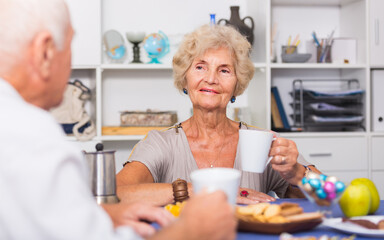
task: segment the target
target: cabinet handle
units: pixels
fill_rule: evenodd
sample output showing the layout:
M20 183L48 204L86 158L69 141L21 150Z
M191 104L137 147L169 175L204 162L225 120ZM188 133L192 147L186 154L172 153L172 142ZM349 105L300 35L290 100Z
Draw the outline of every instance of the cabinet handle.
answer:
M308 155L311 157L328 157L332 156L332 153L312 153Z
M375 44L378 45L379 45L379 39L380 41L379 36L379 19L377 18L376 17L374 21L375 29Z

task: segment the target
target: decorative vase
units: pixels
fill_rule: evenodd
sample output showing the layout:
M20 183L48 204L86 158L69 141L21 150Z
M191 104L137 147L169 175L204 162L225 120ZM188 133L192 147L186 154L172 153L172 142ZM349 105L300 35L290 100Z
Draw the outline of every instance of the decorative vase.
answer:
M133 59L131 63L142 63L140 59L140 49L139 44L144 40L145 36L145 32L127 32L126 34L127 40L133 44Z
M225 22L225 25L231 25L235 27L243 36L245 36L251 45L253 44L254 36L254 32L253 34L254 28L254 23L253 19L249 16L244 17L246 18L241 19L239 13L239 6L232 6L230 7L231 13L231 15L229 20L224 19L220 19L218 22L219 25L221 22ZM248 26L245 22L246 19L249 19L251 23L251 26Z

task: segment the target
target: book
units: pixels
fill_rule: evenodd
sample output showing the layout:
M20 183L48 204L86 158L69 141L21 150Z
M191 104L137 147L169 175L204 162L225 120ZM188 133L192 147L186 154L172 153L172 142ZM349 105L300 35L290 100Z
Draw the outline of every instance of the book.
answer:
M290 129L290 127L287 116L285 112L284 107L282 103L278 89L275 85L274 87L271 88L272 97L273 96L274 96L277 107L283 124L283 128L286 129Z
M272 122L273 128L279 129L284 127L281 118L276 102L273 92L271 95L271 108Z

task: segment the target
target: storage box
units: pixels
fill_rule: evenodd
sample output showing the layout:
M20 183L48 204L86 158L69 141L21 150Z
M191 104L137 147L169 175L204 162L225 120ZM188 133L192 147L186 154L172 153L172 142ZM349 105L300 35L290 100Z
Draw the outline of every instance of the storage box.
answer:
M357 63L357 39L351 38L335 38L333 39L332 50L332 54L331 58L333 63L342 64L342 63L355 64Z
M121 119L121 126L170 126L174 125L177 121L177 113L173 111L151 111L149 110L145 112L135 111L127 111L121 112L120 121Z

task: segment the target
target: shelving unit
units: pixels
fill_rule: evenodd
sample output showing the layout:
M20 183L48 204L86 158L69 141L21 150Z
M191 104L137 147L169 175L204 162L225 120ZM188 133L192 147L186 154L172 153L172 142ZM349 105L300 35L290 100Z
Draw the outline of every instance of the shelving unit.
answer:
M378 31L375 24L382 18L379 14L384 10L384 4L377 0L253 0L205 1L201 0L181 2L176 0L149 1L119 0L86 0L80 1L68 0L76 33L74 41L73 78L85 78L90 87L96 96L88 107L97 125L97 135L92 141L102 141L120 153L117 162L118 169L128 156L133 146L144 135L102 136L102 126L119 126L119 111L152 109L177 111L179 122L189 118L191 105L187 96L178 92L173 86L171 59L183 34L190 32L200 25L209 23L209 13L216 13L216 20L230 17L229 6L234 5L240 6L240 17L251 16L255 23L255 39L251 56L256 70L255 75L246 92L237 98L236 104L229 104L229 113L236 107L243 109L244 121L262 128L271 128L270 87L278 86L288 116L291 110L288 99L293 79L298 78L356 78L365 92L363 99L365 131L347 132L321 132L281 133L282 136L297 141L299 149L309 161L317 164L328 172L339 176L345 181L364 176L382 180L384 172L384 154L377 150L379 142L384 144L384 132L375 132L372 128L372 120L371 69L384 68L384 59L373 58L382 44L377 47ZM131 45L127 42L128 57L123 64L111 64L105 57L102 46L102 33L113 28L125 36L125 31L144 31L148 34L161 30L169 36L171 43L171 51L162 61L161 65L137 64L128 64L132 57ZM311 32L315 30L319 37L324 38L334 29L334 37L342 37L357 38L357 64L307 63L281 63L279 56L281 46L286 44L289 35L300 34L301 43L298 48L298 52L307 52L306 46L311 40ZM274 23L277 23L278 35L275 41L278 60L275 64L271 62L271 34ZM318 150L319 145L323 149L332 148L333 153L324 157L311 157L311 153ZM141 49L141 59L146 62L145 50ZM341 168L331 168L334 162L340 163ZM384 184L380 190L384 197ZM86 9L88 15L82 15ZM324 166L328 161L331 165ZM379 36L384 40L384 34Z

